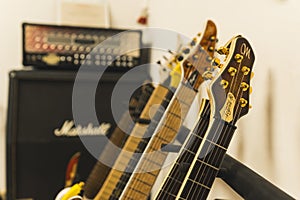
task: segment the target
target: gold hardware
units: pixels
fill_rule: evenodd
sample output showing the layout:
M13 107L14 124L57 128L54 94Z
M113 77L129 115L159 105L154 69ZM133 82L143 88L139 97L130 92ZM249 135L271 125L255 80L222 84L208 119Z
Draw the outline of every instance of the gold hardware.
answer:
M197 55L193 55L193 59L195 59L195 60L199 58L199 56Z
M241 87L243 91L247 91L249 87L249 85L247 83L243 82L241 83Z
M200 32L196 35L199 37L200 37L202 33Z
M218 66L219 67L221 63L220 59L218 58L214 58L212 62L212 66Z
M233 118L233 112L235 105L236 100L233 94L232 93L228 93L226 101L223 107L220 111L221 117L224 121L229 122L231 122Z
M189 62L186 63L187 67L192 67L192 64Z
M254 72L251 72L250 78L251 80L254 76Z
M209 51L213 51L214 49L213 45L212 47L211 45L208 49Z
M250 85L249 94L252 94L253 89Z
M221 47L217 49L217 52L221 55L228 55L229 51L229 49L225 47Z
M248 75L250 71L250 68L246 67L248 66L243 66L242 69L242 73L243 71L244 75Z
M233 67L231 67L228 69L228 73L229 72L231 76L235 76L236 72L237 74L237 69Z
M235 58L235 60L239 63L241 63L243 59L243 56L240 54L236 54L234 58Z
M57 55L53 53L51 53L42 57L42 60L49 65L57 65L59 63L60 59L61 58Z
M249 104L249 109L252 109L252 105Z
M216 37L215 36L211 36L210 39L210 41L215 41L216 39Z
M242 98L240 100L241 107L245 107L248 103L248 101L246 99Z
M221 80L220 85L224 88L222 89L226 89L228 87L229 83L229 82L225 80Z
M210 80L214 77L213 76L212 72L208 71L205 71L202 76L205 80Z

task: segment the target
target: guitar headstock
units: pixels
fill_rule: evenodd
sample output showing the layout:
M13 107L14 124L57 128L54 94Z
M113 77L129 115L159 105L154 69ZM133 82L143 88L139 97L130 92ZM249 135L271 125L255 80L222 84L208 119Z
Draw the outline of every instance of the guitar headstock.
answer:
M205 77L205 72L211 72L212 68L211 64L215 50L215 46L217 42L217 30L216 26L212 20L208 20L203 34L199 34L190 42L189 46L183 49L181 54L177 55L177 60L180 66L182 66L183 71L182 72L182 77L186 80L183 80L196 90L197 90L200 84L204 81Z
M224 47L219 49L218 52L226 55L225 61L221 66L219 73L216 75L211 84L209 92L212 108L212 116L233 124L241 117L247 114L249 110L249 96L251 92L250 82L252 71L253 64L255 59L254 53L252 48L248 41L242 36L236 36L229 41Z

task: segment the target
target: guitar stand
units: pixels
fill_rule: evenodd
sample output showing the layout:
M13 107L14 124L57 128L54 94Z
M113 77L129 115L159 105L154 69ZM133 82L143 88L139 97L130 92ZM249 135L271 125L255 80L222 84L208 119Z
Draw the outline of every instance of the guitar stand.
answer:
M277 200L294 200L294 198L290 196L280 189L246 166L240 162L230 156L226 154L222 163L217 177L221 178L227 184L236 192L242 197L247 200L270 200L268 199ZM162 145L163 151L172 152L179 152L181 145L173 145L167 144L169 145Z

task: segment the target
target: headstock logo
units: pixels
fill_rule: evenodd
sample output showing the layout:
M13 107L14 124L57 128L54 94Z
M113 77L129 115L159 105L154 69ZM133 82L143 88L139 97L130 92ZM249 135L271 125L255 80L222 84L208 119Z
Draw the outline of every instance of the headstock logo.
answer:
M248 47L247 46L244 42L241 46L240 51L241 55L246 56L250 61L250 57L251 49Z

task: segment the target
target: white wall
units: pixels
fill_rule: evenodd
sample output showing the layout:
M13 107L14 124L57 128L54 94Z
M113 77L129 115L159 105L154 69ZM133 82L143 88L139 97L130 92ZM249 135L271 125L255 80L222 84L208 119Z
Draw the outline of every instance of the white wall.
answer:
M253 81L253 94L251 98L253 108L247 116L240 120L239 129L232 142L229 151L248 165L259 172L295 197L300 198L300 173L298 169L300 162L300 129L298 120L300 112L299 100L300 92L297 87L300 73L300 67L297 60L300 41L298 37L300 33L300 2L296 0L254 0L250 1L230 0L224 1L212 0L208 1L190 0L162 0L158 1L150 0L150 11L149 26L171 29L192 37L203 28L206 19L213 19L217 24L219 31L219 45L223 44L234 35L238 33L248 37L255 50L256 60L254 70L256 75ZM0 92L1 96L0 113L3 118L6 114L5 107L7 99L7 71L21 65L21 21L44 22L56 22L57 11L56 0L14 0L6 1L2 0L2 5L0 9L0 23L1 27L0 42L0 53L1 57L0 68ZM112 23L113 27L126 28L141 27L135 24L144 1L139 0L109 0L111 9ZM0 150L0 189L5 188L4 153L4 121L1 119ZM272 117L268 114L267 109L270 104L268 98L272 100ZM268 96L272 90L271 97ZM267 122L272 124L267 126ZM271 130L272 134L267 134Z

